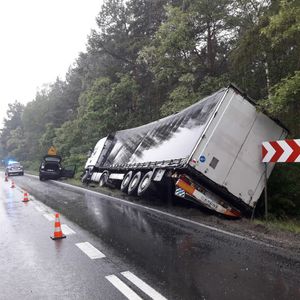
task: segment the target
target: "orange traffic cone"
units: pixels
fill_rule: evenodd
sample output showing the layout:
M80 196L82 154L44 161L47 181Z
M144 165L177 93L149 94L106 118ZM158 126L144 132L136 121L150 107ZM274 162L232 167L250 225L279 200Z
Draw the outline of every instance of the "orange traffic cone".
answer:
M22 202L28 202L29 201L29 197L27 192L24 191L23 195L23 199Z
M5 174L5 182L8 182L8 176L9 175Z
M12 180L11 184L11 188L15 188L15 184L13 180Z
M59 218L59 213L56 213L55 216L55 223L54 234L55 235L51 236L51 239L55 240L65 238L67 237L62 233L61 226Z

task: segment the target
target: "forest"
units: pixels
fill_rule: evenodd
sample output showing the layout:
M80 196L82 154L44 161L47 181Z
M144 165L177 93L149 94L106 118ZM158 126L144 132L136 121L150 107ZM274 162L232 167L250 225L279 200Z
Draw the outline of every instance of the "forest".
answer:
M114 131L144 124L180 110L232 82L254 99L260 109L282 122L289 130L289 138L300 138L300 0L104 0L100 12L95 12L97 27L90 32L86 42L86 50L77 56L63 79L58 78L36 94L35 98L25 106L17 101L10 104L0 135L0 154L2 158L13 157L22 162L26 169L37 170L41 159L51 145L55 145L66 164L77 164L78 174L83 170L87 152L101 138ZM300 218L300 164L277 164L269 182L270 212L277 218Z

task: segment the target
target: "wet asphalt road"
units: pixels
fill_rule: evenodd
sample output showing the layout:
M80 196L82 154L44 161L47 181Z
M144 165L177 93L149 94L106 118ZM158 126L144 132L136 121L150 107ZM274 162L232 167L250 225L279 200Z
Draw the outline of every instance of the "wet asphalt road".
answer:
M48 232L39 243L41 251L31 257L31 267L38 270L44 280L36 286L35 280L40 277L30 273L29 287L26 273L17 281L13 280L16 295L25 288L37 289L38 296L53 292L48 286L57 287L66 298L73 298L96 299L125 299L104 277L110 274L119 274L124 271L130 270L168 299L300 299L300 257L262 243L198 225L124 201L52 181L40 182L36 177L14 177L17 185L27 190L38 200L65 216L69 222L80 234L69 236L59 244L50 240L48 229L40 229L38 235L44 231ZM80 235L92 241L108 258L91 261L78 252L71 239L77 239ZM1 234L1 249L15 247L20 251L29 243L25 228L20 233L15 229ZM17 214L15 215L13 208L5 204L6 212L6 221L16 222ZM67 282L67 290L64 290L64 284L57 282L57 277L62 278ZM25 239L21 246L13 246L17 239ZM39 221L33 218L34 226L39 229ZM64 265L63 274L59 272L58 265ZM13 192L6 188L4 198ZM51 261L47 262L49 254L56 256ZM26 223L26 216L22 215L27 228L31 221ZM7 241L3 238L3 234L11 236ZM146 295L139 293L142 298L149 299ZM77 284L70 282L75 277ZM1 262L4 258L1 250ZM14 274L12 269L8 274ZM18 238L13 237L17 234Z
M136 275L141 279L134 268L113 255L100 239L78 226L67 218L61 215L60 220L63 231L68 237L55 241L49 238L54 234L54 211L30 195L30 202L23 203L23 192L18 185L11 189L11 182L4 182L3 176L0 176L0 271L0 299L11 299L15 300L22 299L112 299L121 300L126 298L108 279L112 280L118 278L129 287L131 287L131 291L125 293L137 300L145 298L149 299L139 288L128 280L122 273L125 272ZM97 254L93 250L94 259L92 259L75 244L88 243L102 252Z

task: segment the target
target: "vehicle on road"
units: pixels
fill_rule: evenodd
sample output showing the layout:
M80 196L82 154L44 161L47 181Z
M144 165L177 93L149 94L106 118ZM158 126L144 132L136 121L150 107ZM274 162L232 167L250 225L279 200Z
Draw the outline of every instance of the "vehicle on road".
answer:
M12 162L8 162L8 166L7 164L5 171L5 174L9 176L14 175L24 175L24 169L20 162L14 161Z
M265 168L261 160L262 142L273 140L284 139L287 135L287 130L278 122L272 119L257 108L254 102L235 86L231 85L205 98L180 112L151 123L139 127L118 131L99 140L86 163L82 181L86 183L93 182L98 182L100 186L113 184L130 195L135 194L142 196L153 191L159 192L166 197L174 194L178 197L195 202L205 207L230 217L240 217L241 213L249 214L255 206L265 186L264 174ZM268 166L267 176L269 176L274 166L274 164Z
M64 177L70 178L74 177L75 171L75 167L64 168L62 165L62 160L61 156L57 155L47 155L45 156L44 156L41 162L39 170L39 178L41 181L49 179L53 179L54 180Z

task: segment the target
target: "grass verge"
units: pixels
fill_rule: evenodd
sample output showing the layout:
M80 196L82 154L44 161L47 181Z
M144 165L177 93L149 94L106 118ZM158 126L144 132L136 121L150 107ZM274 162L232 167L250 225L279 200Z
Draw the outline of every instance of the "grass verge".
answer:
M269 221L263 220L254 220L254 223L257 224L263 225L268 228L274 230L274 229L277 230L286 231L298 234L300 234L300 221L298 220L267 220Z

